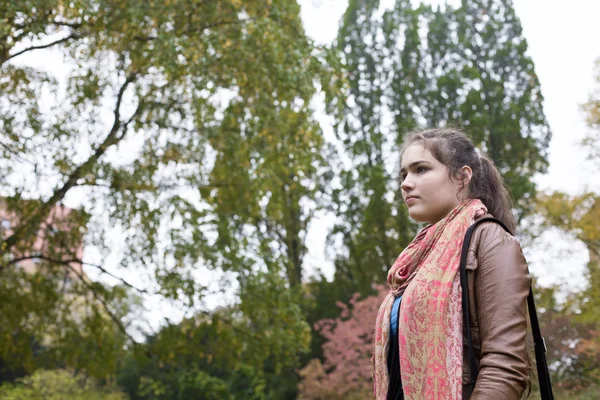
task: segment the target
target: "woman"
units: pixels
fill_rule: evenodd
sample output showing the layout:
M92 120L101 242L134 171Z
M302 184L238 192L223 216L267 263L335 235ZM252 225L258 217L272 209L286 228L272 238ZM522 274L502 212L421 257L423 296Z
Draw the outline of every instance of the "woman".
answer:
M529 365L526 347L526 301L531 281L526 263L518 241L495 222L485 222L478 226L471 240L467 261L471 329L479 372L474 392L470 393L469 361L465 345L460 285L458 270L462 243L467 229L476 219L492 216L502 221L514 232L515 224L510 208L510 199L499 172L487 157L479 156L470 140L462 132L452 129L435 129L409 134L401 151L401 192L411 218L428 224L399 256L388 273L389 293L380 307L376 322L374 357L374 393L377 400L470 399L496 399L509 400L521 398L529 382Z

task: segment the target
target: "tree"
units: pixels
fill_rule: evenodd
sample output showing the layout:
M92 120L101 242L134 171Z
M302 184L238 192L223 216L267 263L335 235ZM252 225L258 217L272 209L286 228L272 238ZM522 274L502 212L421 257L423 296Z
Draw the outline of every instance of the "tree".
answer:
M299 399L303 400L348 399L367 399L372 397L371 363L375 319L378 309L387 293L387 288L380 285L377 289L377 295L360 299L358 292L353 296L348 305L341 303L337 303L342 312L337 319L326 319L316 322L315 327L328 341L323 345L324 363L315 358L299 372L303 379L299 386Z
M349 85L346 105L330 108L340 113L337 129L340 151L339 189L334 190L332 209L340 218L331 235L331 243L341 243L343 249L336 258L336 278L351 280L359 292L368 293L371 283L384 281L385 273L401 250L413 237L416 228L409 221L404 207L399 205L398 186L393 175L399 164L397 150L407 131L420 127L451 125L463 126L476 144L492 158L505 178L512 194L519 219L531 212L535 189L531 176L545 171L547 164L547 148L551 135L543 112L541 91L520 25L510 2L497 0L465 0L457 9L448 5L436 9L423 5L415 7L407 0L398 0L392 8L383 12L379 1L350 1L341 25L337 43L348 77Z
M72 276L55 274L39 264L40 269L35 274L19 270L3 270L0 282L0 335L4 338L0 342L0 372L2 381L33 373L38 368L54 369L66 366L89 376L100 379L108 379L116 373L117 359L128 339L117 327L106 311L107 306L118 322L127 315L133 306L134 300L128 290L122 286L108 287L83 278L82 282L74 281ZM100 302L90 292L89 286L102 298Z
M335 279L348 287L347 298L356 290L365 293L370 292L372 282L380 281L401 250L410 240L415 230L409 222L405 208L400 206L394 188L394 179L389 165L394 165L394 154L392 150L393 136L384 122L386 107L384 93L387 84L386 53L384 46L378 38L381 33L381 22L376 17L380 1L350 1L342 20L337 40L337 47L348 77L347 101L339 106L339 120L336 131L342 152L339 157L338 185L333 191L331 210L338 216L338 222L330 234L329 242L333 244L340 242L344 251L338 254L335 261L336 273Z
M541 229L556 228L585 244L590 254L586 272L587 284L583 291L569 294L565 302L557 303L555 296L556 287L545 289L546 295L542 302L543 315L540 320L544 322L543 327L551 349L555 368L554 375L559 387L567 389L570 396L587 392L590 397L597 397L597 391L600 384L600 377L597 372L600 365L600 329L598 291L600 280L600 230L597 223L600 217L600 201L597 193L590 190L575 196L558 191L539 194L536 205L536 214L540 217ZM589 159L593 162L600 160L595 145L600 127L598 120L600 105L597 98L597 93L593 93L583 108L591 131L582 143L588 151ZM597 79L600 83L600 74Z
M551 134L543 112L541 90L531 58L526 54L527 44L511 1L499 0L464 0L458 8L448 6L435 9L423 6L412 10L409 2L401 0L383 17L391 63L391 107L398 130L398 142L402 142L402 135L417 124L432 127L450 124L464 127L476 145L490 156L502 174L515 201L515 208L519 220L532 211L531 203L535 196L535 187L530 178L536 173L545 172L547 165L547 151Z
M209 289L197 280L197 268L229 273L238 288L235 321L253 329L264 346L254 353L261 360L271 360L275 372L288 365L308 346L306 325L295 301L263 301L299 297L307 225L318 205L317 196L326 177L319 127L312 118L309 103L319 84L329 95L330 82L336 82L328 65L329 53L314 46L304 35L299 16L299 4L290 0L250 1L228 0L219 1L179 0L134 3L120 0L71 1L33 0L0 5L4 21L0 30L0 170L5 179L0 187L9 211L17 216L12 231L2 238L0 276L4 283L16 268L15 254L27 254L40 230L48 237L50 253L30 254L52 279L76 262L110 276L142 295L159 294L196 313ZM91 294L124 334L128 334L112 289L88 282L81 275L69 288L55 285L31 287L40 298L53 297L52 307L59 307L56 293L73 291ZM68 232L43 224L51 209L75 198L84 198ZM115 255L121 268L135 271L155 284L141 287L109 271L103 260ZM98 249L101 261L89 264L73 251L75 233L85 230L85 245ZM64 60L60 75L31 61L51 54ZM289 321L289 335L268 337L273 321L278 328ZM113 251L112 228L118 230L120 251ZM71 315L56 312L57 324L70 323ZM22 311L7 303L4 311L15 316ZM22 324L18 327L39 340L39 333ZM48 307L31 310L42 315L50 312ZM216 289L227 291L227 282ZM54 344L67 339L60 335ZM269 313L286 318L274 319Z
M117 381L133 399L205 398L210 399L273 399L292 398L293 392L288 386L288 380L295 385L295 379L287 373L296 367L297 347L306 347L310 338L310 333L301 313L281 315L277 314L278 308L277 303L298 302L288 293L277 293L263 286L267 295L272 294L267 300L274 311L270 313L265 312L264 305L241 303L256 310L252 312L235 307L221 309L211 313L199 314L180 323L167 325L155 334L148 336L142 349L132 349L123 359L119 369ZM305 330L301 332L294 331L300 327ZM244 318L235 318L243 312ZM258 317L252 313L263 314Z

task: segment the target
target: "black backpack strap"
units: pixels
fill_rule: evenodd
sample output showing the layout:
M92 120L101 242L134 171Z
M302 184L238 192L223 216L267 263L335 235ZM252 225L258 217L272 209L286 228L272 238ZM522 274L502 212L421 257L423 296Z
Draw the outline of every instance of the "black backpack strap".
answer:
M512 235L512 232L499 220L489 217L476 220L467 230L462 247L459 267L462 295L462 300L463 318L467 340L471 382L470 391L474 391L478 373L473 347L472 335L470 327L469 298L466 271L466 264L470 242L476 227L483 222L493 222L502 226L505 231ZM554 400L548 367L545 354L546 348L544 340L541 333L533 296L532 288L530 288L527 300L533 336L540 391L542 400Z
M554 398L552 390L551 381L545 353L547 352L547 350L544 339L542 336L540 328L531 286L527 300L530 318L531 322L532 332L534 340L534 345L540 392L542 400L553 400Z

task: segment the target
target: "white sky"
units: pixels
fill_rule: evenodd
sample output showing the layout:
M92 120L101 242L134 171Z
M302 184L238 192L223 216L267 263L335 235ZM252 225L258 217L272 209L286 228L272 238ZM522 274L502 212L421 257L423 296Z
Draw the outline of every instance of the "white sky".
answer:
M589 162L585 162L585 152L577 146L587 131L580 105L586 101L594 86L594 61L600 57L600 0L574 0L569 2L541 0L514 0L514 6L529 45L528 53L533 59L544 97L544 109L553 134L550 149L548 174L535 177L541 190L559 190L578 195L586 188L599 190L600 180ZM570 282L572 290L584 284L583 274L585 264L588 260L587 251L583 245L558 232L551 231L544 234L537 244L524 249L532 271L543 284ZM319 44L329 43L336 37L339 21L349 3L345 0L301 0L302 15L307 33ZM306 262L309 271L321 271L330 278L333 274L333 265L324 255L324 245L327 228L333 222L330 218L312 223L308 239L309 252ZM381 0L382 6L388 7L393 4L394 0ZM435 4L444 3L440 1L426 1Z

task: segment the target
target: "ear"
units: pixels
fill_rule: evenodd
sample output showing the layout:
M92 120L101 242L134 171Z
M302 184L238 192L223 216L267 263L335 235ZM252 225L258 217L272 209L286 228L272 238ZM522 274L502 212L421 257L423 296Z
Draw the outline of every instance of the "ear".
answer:
M473 173L472 169L469 166L465 165L460 169L461 175L461 182L464 187L467 187L472 179Z

